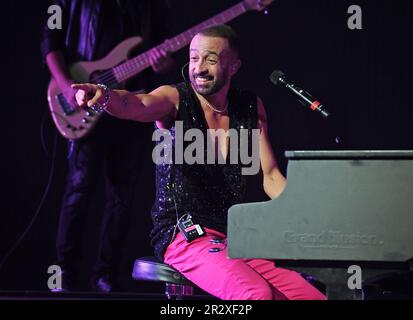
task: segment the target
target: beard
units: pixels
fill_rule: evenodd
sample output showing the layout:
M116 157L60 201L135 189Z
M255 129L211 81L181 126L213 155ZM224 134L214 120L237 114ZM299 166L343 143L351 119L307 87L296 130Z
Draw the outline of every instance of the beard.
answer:
M205 72L197 74L191 73L190 76L190 81L195 91L203 95L210 95L214 94L223 88L227 84L228 78L228 70L226 67L222 72L215 77ZM202 79L207 82L201 84L197 83L196 79Z

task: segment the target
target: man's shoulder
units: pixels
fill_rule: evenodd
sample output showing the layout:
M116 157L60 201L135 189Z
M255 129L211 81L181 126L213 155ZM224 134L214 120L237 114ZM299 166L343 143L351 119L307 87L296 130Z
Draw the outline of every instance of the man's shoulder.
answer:
M162 95L179 99L180 94L186 93L190 90L188 86L185 82L181 82L179 83L164 85L163 85L151 92L158 95Z
M167 96L173 96L179 93L175 85L171 84L167 84L169 85L162 85L158 87L151 92L151 94Z
M179 92L176 86L172 85L163 85L150 92L150 95L160 97L167 100L173 104L174 104L176 108L179 104L179 96L180 98Z

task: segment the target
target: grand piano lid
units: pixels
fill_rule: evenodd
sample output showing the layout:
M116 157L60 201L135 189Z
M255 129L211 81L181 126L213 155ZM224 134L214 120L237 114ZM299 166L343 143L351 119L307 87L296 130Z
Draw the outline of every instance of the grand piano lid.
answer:
M413 151L394 150L390 151L288 151L287 187L277 199L263 202L233 205L228 211L228 255L234 258L258 258L298 260L359 261L405 262L413 258L413 196Z

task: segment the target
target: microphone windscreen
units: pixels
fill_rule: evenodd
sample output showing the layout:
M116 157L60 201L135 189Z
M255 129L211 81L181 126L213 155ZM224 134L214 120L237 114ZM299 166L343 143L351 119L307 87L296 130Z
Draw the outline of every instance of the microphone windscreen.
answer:
M274 85L278 85L280 83L279 79L283 77L284 77L284 73L282 71L278 70L274 70L271 74L270 77L271 83L272 81Z

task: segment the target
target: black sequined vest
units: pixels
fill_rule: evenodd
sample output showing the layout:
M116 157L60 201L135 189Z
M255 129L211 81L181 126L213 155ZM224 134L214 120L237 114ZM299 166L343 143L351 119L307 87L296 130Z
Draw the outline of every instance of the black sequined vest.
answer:
M169 145L166 140L159 141L157 145L162 144L165 151L164 156L168 152L172 153L173 162L164 161L156 166L156 199L151 213L154 227L151 233L151 243L155 250L155 256L162 260L164 252L174 236L179 230L175 227L178 219L189 212L195 221L205 227L213 229L226 234L227 218L227 211L232 205L243 202L246 184L246 179L241 173L242 165L238 160L236 165L231 163L229 154L225 164L207 164L206 147L204 164L176 164L175 154L176 136L176 125L170 129L172 139ZM248 145L250 154L252 141L251 136L252 129L257 129L257 114L256 95L249 92L231 88L229 92L229 103L228 107L229 121L229 128L237 130L239 138L241 129L248 129ZM180 94L179 109L176 121L182 121L184 134L188 129L196 128L202 131L205 140L203 145L207 146L207 125L204 113L198 99L189 84L181 83L175 86ZM184 149L193 142L183 142Z

